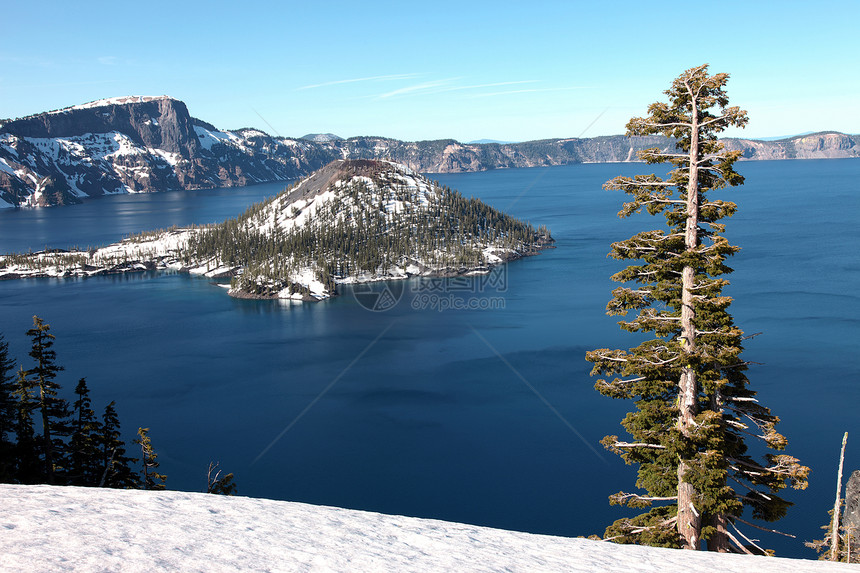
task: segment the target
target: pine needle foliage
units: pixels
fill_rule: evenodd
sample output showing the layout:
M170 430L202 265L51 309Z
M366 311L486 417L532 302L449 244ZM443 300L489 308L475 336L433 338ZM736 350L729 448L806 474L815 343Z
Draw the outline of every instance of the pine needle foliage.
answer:
M210 462L207 473L207 488L206 493L221 495L233 496L238 493L238 487L234 480L234 473L223 474L219 462Z
M132 467L139 460L126 455L125 443L121 437L120 421L116 409L115 402L111 401L105 408L102 418L101 433L99 440L99 467L101 474L98 486L120 489L134 489L140 487L140 482Z
M89 395L89 389L84 378L81 378L75 388L76 399L73 406L72 434L68 445L70 462L67 481L70 485L95 486L99 484L102 474L100 464L100 440L102 425L95 415Z
M611 278L622 285L614 289L606 313L621 317L620 328L633 333L650 333L651 337L630 350L602 348L586 353L593 366L592 375L601 376L594 387L605 396L633 401L636 408L621 421L631 441L608 435L602 444L638 468L637 487L645 493L619 493L610 497L611 503L648 510L635 518L623 518L608 527L604 536L617 542L699 549L704 539L712 551L749 551L728 529L747 509L756 520L775 521L783 517L791 504L775 494L786 487L805 488L809 470L790 455L782 454L787 440L775 430L779 419L760 403L745 374L750 364L741 357L745 336L728 311L732 299L721 292L728 282L724 277L733 270L725 262L740 249L726 241L722 220L735 214L736 204L709 196L714 192L744 183L733 167L741 152L727 152L716 134L731 126L742 127L747 123L747 112L730 105L725 89L729 74L709 75L707 64L684 71L666 92L669 101L651 104L646 117L630 119L627 136L665 135L677 141L676 150L646 149L639 156L648 164L670 164L673 168L665 179L653 174L613 178L603 188L623 191L631 197L618 214L623 218L642 212L665 216L666 228L645 231L611 245L610 258L634 262ZM747 438L758 440L766 453L759 461L748 451Z
M158 469L160 464L157 460L158 456L153 447L148 433L150 428L139 428L137 433L138 438L134 440L134 443L139 445L141 449L142 476L141 483L141 489L150 490L162 490L166 488L166 475L158 473Z

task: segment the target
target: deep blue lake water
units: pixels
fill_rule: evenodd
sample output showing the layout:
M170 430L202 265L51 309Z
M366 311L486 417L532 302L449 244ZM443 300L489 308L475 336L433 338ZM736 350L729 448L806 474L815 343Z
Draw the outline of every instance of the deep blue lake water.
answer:
M387 313L366 311L348 291L327 303L285 306L277 302L234 300L206 280L170 273L58 280L0 281L0 327L18 360L26 358L26 332L35 313L50 322L69 395L79 377L87 378L97 410L115 399L128 441L138 426L148 426L171 489L203 490L210 460L235 473L240 494L435 518L565 536L596 534L625 511L608 505L607 495L634 488L635 471L598 445L602 436L621 432L619 421L632 405L597 395L583 354L591 348L635 346L635 336L622 332L604 310L620 262L605 258L611 242L664 223L647 215L622 221L615 216L625 195L600 189L614 175L647 172L641 164L596 164L432 176L442 183L552 231L558 248L508 265L492 286L474 281L447 283L407 282L400 303ZM808 491L787 494L796 505L777 527L797 535L798 540L754 532L780 555L814 558L801 542L818 536L832 504L841 432L850 431L845 473L860 468L860 351L860 160L745 162L738 167L748 182L719 196L738 203L741 211L728 222L730 240L744 249L735 257L730 293L736 322L748 333L764 332L747 342L745 358L759 363L748 374L762 402L781 417L790 452L813 469ZM107 197L69 208L0 211L0 252L104 244L143 229L219 221L282 189L281 183L239 189ZM416 309L429 292L446 301L495 310Z

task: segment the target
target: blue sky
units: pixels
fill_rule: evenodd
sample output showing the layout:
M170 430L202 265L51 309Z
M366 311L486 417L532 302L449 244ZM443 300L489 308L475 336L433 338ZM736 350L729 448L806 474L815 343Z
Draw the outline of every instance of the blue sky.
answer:
M463 2L454 2L206 2L9 2L4 7L4 28L0 45L0 117L16 117L117 95L170 95L186 102L192 114L225 129L252 126L287 137L326 131L342 136L381 135L408 140L454 138L463 141L485 138L515 141L555 137L595 136L622 133L629 117L642 114L684 69L710 62L712 72L730 72L729 93L733 104L749 110L750 125L732 135L767 137L830 129L860 134L860 51L857 43L860 2L708 2L668 4L628 2Z

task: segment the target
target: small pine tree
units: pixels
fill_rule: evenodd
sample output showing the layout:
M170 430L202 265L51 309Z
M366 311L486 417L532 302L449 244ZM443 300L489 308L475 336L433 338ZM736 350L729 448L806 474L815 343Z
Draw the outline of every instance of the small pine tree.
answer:
M166 488L166 475L157 473L157 470L160 464L157 461L157 455L152 446L150 437L148 436L149 428L139 428L137 433L139 438L133 441L140 446L142 455L141 459L142 465L142 489L149 490L162 490Z
M101 431L101 426L92 409L86 380L82 377L76 386L75 393L77 398L74 404L74 412L73 431L69 446L70 462L68 481L69 485L97 486L101 478L101 452L99 446Z
M121 489L135 489L139 487L139 482L131 466L139 460L126 455L125 443L121 440L120 423L115 407L115 402L111 401L106 407L102 418L101 431L99 438L100 457L99 458L100 477L97 486Z
M237 486L234 481L234 473L229 473L222 476L218 462L210 462L207 474L207 493L234 496L237 492Z

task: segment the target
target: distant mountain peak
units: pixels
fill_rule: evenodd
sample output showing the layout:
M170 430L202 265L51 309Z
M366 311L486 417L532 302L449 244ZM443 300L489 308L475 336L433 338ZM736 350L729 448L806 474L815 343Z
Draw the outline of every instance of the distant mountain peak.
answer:
M492 139L479 139L477 140L469 141L468 144L510 144L515 142L509 141L498 140Z
M319 133L313 134L306 134L299 139L312 141L318 143L325 143L335 141L341 141L344 139L334 134L328 133Z

